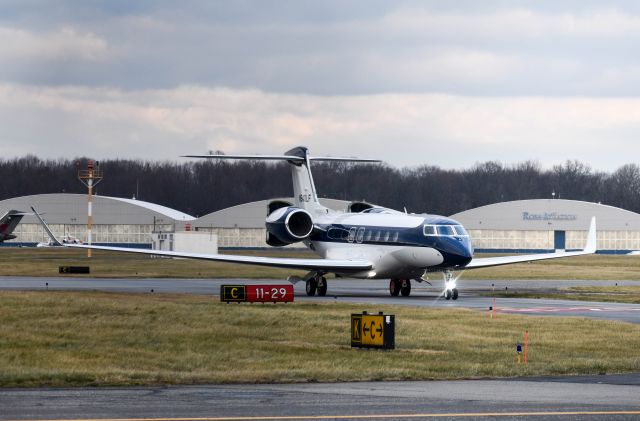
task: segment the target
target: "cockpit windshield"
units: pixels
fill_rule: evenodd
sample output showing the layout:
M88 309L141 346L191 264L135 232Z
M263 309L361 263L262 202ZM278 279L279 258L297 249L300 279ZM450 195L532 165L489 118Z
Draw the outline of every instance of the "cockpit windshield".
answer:
M454 228L458 236L468 236L468 234L464 227L460 225L455 225Z
M436 235L436 231L435 226L431 225L425 225L424 228L424 235L427 236L431 236Z
M424 236L468 236L468 234L462 225L424 225Z
M438 225L437 228L438 235L445 236L452 236L455 234L452 226L448 225Z

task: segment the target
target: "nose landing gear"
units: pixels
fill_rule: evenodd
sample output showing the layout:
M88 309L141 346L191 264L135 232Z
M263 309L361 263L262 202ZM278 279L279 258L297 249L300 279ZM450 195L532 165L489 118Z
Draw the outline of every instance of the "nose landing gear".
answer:
M443 294L446 300L457 300L458 296L458 290L456 286L457 276L455 279L451 270L443 272L445 287Z

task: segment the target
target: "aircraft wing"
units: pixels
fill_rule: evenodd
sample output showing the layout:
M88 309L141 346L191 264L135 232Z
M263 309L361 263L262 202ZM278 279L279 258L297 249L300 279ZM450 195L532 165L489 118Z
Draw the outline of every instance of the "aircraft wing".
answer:
M591 221L586 243L584 250L571 252L563 252L532 254L526 255L507 256L493 257L473 259L470 263L466 265L464 269L472 269L528 262L551 259L593 254L596 252L596 220L594 216Z
M315 270L346 273L352 272L353 273L370 270L373 266L371 262L359 260L312 259L314 258L303 259L293 258L279 258L252 256L191 253L183 252L128 248L126 247L92 246L76 244L62 244L66 247L123 252L170 257L175 257L232 263L273 267L307 270Z
M279 258L252 256L209 254L154 250L119 247L99 246L80 244L63 244L58 240L36 210L32 207L33 212L39 220L50 237L54 245L75 248L89 249L152 255L170 257L175 257L241 264L307 270L314 270L345 273L354 273L369 270L373 267L371 262L360 260L313 259Z

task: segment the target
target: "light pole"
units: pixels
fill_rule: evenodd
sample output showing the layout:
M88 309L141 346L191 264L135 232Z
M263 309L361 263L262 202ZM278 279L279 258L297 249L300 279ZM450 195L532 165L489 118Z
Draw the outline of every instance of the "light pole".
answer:
M103 174L99 167L99 163L92 160L88 160L87 167L86 169L79 169L79 162L77 163L78 171L78 178L88 189L88 208L87 231L87 242L90 247L92 243L92 230L93 220L92 211L93 191L93 187L99 183L103 179ZM92 250L87 248L87 257L92 258Z

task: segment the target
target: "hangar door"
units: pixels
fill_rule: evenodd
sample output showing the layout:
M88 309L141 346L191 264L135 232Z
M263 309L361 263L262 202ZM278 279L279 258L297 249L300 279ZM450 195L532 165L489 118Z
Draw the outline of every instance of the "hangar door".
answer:
M554 231L554 249L559 250L563 250L567 247L565 247L566 241L566 235L565 231Z

